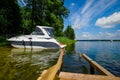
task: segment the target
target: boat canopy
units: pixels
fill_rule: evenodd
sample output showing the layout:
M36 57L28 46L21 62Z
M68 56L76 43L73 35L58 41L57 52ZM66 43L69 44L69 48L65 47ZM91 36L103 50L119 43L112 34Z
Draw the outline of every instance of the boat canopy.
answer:
M43 31L40 29L44 29L50 37L54 37L52 29L53 31L53 28L51 27L40 26L36 26L35 31L34 31L30 34L35 35L44 35Z

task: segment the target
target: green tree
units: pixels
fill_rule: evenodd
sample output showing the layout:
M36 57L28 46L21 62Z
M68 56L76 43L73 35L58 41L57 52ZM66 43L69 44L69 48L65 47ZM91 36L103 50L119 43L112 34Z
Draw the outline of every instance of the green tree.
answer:
M22 33L25 34L31 33L33 28L35 27L31 26L32 22L31 17L31 10L26 9L28 8L20 7L22 20L22 31L23 29Z
M74 39L73 40L75 39L75 35L74 31L71 26L67 26L67 27L64 32L64 36L70 39Z
M63 18L68 16L69 11L68 10L64 5L64 0L53 0L55 1L51 0L28 0L28 3L26 7L27 9L31 10L31 14L32 24L31 24L32 26L39 25L46 26L50 26L54 28L54 32L56 36L58 36L62 35L63 25L64 27L63 22Z
M1 0L0 3L0 34L2 35L9 34L13 34L22 33L20 32L22 28L20 27L21 25L21 16L19 7L17 3L17 0L6 0L8 1L4 0Z

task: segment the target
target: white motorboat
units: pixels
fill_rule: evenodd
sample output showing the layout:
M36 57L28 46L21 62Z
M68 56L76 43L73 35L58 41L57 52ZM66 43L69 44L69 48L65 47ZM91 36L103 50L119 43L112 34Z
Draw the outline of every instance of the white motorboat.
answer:
M41 26L36 26L35 31L33 32L29 35L25 35L17 36L7 39L11 44L13 47L20 48L60 48L60 45L58 41L57 43L57 41L54 37L53 33L52 32L52 28L51 27Z

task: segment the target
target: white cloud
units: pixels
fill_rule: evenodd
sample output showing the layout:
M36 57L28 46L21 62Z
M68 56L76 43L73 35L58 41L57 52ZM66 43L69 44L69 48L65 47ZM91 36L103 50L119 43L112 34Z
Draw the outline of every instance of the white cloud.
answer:
M111 28L115 26L116 24L120 24L120 12L115 12L115 13L107 17L103 17L98 19L95 24L97 26L99 26L103 28Z
M80 35L78 35L77 34L76 39L86 40L97 39L120 39L120 30L118 30L114 33L110 33L108 32L102 33L104 32L100 32L96 35L92 34L88 32L84 32Z
M79 22L80 24L80 18L81 18L79 14L76 13L71 15L75 17L70 17L70 21L73 22L72 25L73 28L79 28L80 26ZM77 17L77 18L76 19L76 17Z
M112 1L106 0L98 0L95 2L92 1L94 0L88 0L84 6L82 10L81 7L75 12L70 15L70 21L72 25L73 28L81 28L90 26L90 25L92 21L92 19L93 21L95 17L99 15L108 8L116 2L116 0L110 0Z
M76 3L71 3L71 6L74 6L75 4Z
M25 4L24 0L21 0L22 4L25 6L26 6L26 2Z
M87 1L81 12L81 14L85 13L92 4L94 1L95 0L87 0Z
M83 32L81 37L85 39L92 39L94 36L88 32Z

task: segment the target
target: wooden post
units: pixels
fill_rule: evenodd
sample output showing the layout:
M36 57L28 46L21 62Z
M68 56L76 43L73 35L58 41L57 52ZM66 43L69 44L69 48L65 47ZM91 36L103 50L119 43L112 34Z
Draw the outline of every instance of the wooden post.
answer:
M90 74L94 74L95 72L95 71L94 67L90 64Z
M81 63L82 59L82 53L79 53L79 60Z

